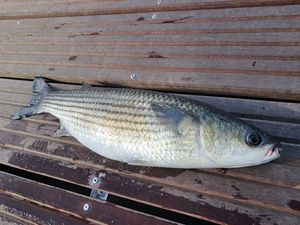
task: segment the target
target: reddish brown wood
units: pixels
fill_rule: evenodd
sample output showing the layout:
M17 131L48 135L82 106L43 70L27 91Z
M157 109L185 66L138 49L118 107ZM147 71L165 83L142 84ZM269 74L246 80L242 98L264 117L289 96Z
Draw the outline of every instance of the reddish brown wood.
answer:
M108 203L101 202L94 199L73 193L60 189L48 186L9 174L0 172L0 189L4 190L7 194L20 196L26 201L38 202L45 205L45 207L54 208L58 211L71 214L74 214L79 217L100 222L107 224L140 224L142 220L144 224L174 224L171 222L165 221L133 211L118 207L118 206ZM84 211L83 206L88 203L90 207L88 211Z
M144 3L135 4L135 7L131 6L133 5L131 1L126 1L125 4L119 4L119 7L110 3L106 3L98 5L98 9L82 10L83 6L79 4L72 8L72 4L68 7L62 7L62 5L53 6L53 8L50 12L45 9L49 9L46 4L36 7L34 4L31 11L25 12L18 12L14 10L15 6L9 7L12 9L4 9L1 14L0 19L4 20L13 19L45 18L54 17L65 17L102 15L118 14L139 13L144 13L156 11L156 12L171 11L199 10L210 9L238 8L245 7L256 7L271 6L290 5L299 4L298 0L269 0L257 1L253 0L245 1L219 1L199 2L190 0L186 3L170 4L166 4L156 5L154 1L154 4ZM24 9L24 6L20 8ZM62 12L61 7L63 10Z
M153 183L149 183L141 180L137 181L131 178L126 178L125 174L121 176L116 174L108 173L104 171L99 171L88 169L81 169L74 165L44 158L24 153L1 149L2 160L4 155L9 160L6 164L31 171L38 172L42 174L47 174L62 179L71 179L72 182L88 185L89 181L85 178L91 178L99 175L102 180L100 188L121 196L132 199L138 200L144 203L151 204L199 218L203 218L210 220L234 224L238 224L241 219L247 224L265 224L269 221L283 221L282 218L287 218L290 224L296 224L297 217L290 215L288 216L279 211L273 211L269 209L252 206L251 207L240 203L237 205L235 201L229 200L223 200L219 198L211 197L205 194L199 194L175 188ZM242 197L235 199L240 201ZM236 212L236 207L240 209ZM260 216L266 214L270 216ZM98 188L96 185L94 188Z
M121 197L194 217L225 224L280 224L299 224L299 170L300 162L299 147L300 111L298 103L276 101L280 99L300 101L299 83L299 12L296 0L227 1L215 0L211 1L175 0L157 5L155 1L142 1L134 2L130 0L102 1L89 0L84 3L78 0L9 2L0 0L1 7L0 12L0 60L2 77L30 79L38 75L65 82L80 83L84 81L99 85L115 85L196 94L203 93L276 99L271 102L267 101L205 96L189 96L212 104L231 112L256 125L285 141L283 156L277 161L257 167L225 170L175 170L154 168L136 167L106 159L88 150L71 138L54 138L50 136L58 126L58 120L48 115L38 116L10 122L8 115L29 101L31 94L31 82L0 80L0 163L10 166L88 187L107 191ZM0 172L0 210L0 215L41 224L46 223L45 216L56 217L54 223L61 224L65 217L70 224L79 224L87 221L111 223L112 219L121 225L123 220L131 224L138 224L141 220L151 225L157 219L108 204L104 204L79 195ZM92 204L91 211L85 214L80 206L88 200ZM90 182L95 175L102 181L95 185ZM137 80L129 79L132 72L137 73ZM155 12L157 19L151 18Z
M79 225L94 224L98 223L87 222L86 220L76 218L72 216L67 215L61 212L57 212L34 204L30 204L29 202L23 201L18 200L0 192L0 212L11 215L15 217L20 218L26 220L35 224L70 224Z
M34 224L30 222L25 220L21 220L20 218L15 217L8 214L3 214L3 212L0 212L0 224L5 225L34 225Z

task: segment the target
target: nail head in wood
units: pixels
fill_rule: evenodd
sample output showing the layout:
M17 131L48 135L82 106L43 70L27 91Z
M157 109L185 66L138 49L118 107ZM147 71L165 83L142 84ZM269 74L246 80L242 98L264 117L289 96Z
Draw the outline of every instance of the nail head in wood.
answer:
M83 211L88 211L90 207L88 203L84 204L83 209L85 210Z
M136 78L136 74L132 73L130 76L131 79L135 79Z
M94 184L98 183L99 179L100 178L94 177L92 180L93 185Z

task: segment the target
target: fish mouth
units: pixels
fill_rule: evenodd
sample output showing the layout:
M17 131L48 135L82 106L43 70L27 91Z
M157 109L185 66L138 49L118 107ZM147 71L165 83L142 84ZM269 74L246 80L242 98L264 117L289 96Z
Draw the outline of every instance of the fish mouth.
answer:
M267 157L271 157L275 155L279 157L282 150L281 144L279 143L277 143L267 151L266 156Z

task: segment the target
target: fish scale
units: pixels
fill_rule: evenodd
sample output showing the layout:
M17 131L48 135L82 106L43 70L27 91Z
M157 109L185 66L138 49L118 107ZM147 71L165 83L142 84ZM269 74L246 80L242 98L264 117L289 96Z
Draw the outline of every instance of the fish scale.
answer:
M87 90L67 91L61 91L47 95L40 106L40 112L49 112L60 119L63 125L65 120L70 122L64 126L69 127L69 133L73 136L79 136L78 131L80 131L80 135L92 139L91 135L96 135L98 139L107 141L98 141L103 145L108 145L115 151L131 152L135 156L144 152L143 157L147 156L149 161L159 161L162 155L166 155L170 158L179 159L184 157L174 155L173 152L186 152L192 149L188 146L181 144L177 134L176 134L166 126L166 123L162 123L151 109L150 102L160 102L166 99L172 99L173 104L176 103L175 99L169 98L163 98L156 94L135 90L126 90L122 91L117 89L105 90L92 88ZM113 146L111 140L123 143L123 146ZM145 147L142 150L140 146Z
M258 129L222 111L203 103L174 95L157 92L136 89L116 88L105 88L85 87L73 90L57 90L47 84L44 80L39 78L33 82L33 97L28 107L23 107L11 117L16 119L41 113L49 113L60 119L61 127L54 135L60 136L71 135L84 145L93 151L105 157L135 165L180 168L225 168L255 165L267 162L279 157L277 145L272 138ZM258 135L262 142L255 146L249 144L249 135Z

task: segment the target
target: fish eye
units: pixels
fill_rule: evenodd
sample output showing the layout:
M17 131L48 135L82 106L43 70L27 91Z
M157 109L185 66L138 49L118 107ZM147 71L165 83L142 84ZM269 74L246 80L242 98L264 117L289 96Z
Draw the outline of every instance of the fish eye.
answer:
M257 133L253 132L255 133L251 133L246 136L246 140L245 140L247 144L251 147L255 147L259 145L262 141L262 140L261 136Z

